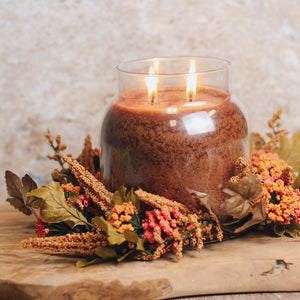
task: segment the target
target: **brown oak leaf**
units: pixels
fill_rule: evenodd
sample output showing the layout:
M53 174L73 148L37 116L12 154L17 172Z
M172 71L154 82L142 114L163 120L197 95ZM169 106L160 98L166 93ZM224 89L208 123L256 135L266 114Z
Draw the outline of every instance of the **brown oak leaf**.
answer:
M239 233L254 225L258 224L264 221L266 218L265 208L266 204L265 200L262 200L256 207L255 205L254 211L252 215L251 219L244 223L243 225L239 227L234 230L234 233Z
M262 196L263 192L261 183L259 178L257 175L251 174L250 176L242 178L237 182L229 182L226 188L222 190L230 196L230 197L225 200L225 203L228 216L229 215L236 219L241 219L245 217L252 211L252 207L254 206L254 202Z
M25 214L28 215L34 214L37 218L37 215L34 210L32 206L35 200L35 198L27 195L27 193L37 188L37 185L33 179L27 174L21 179L14 173L8 170L5 173L5 177L7 189L7 192L9 196L6 200L8 202L14 207Z

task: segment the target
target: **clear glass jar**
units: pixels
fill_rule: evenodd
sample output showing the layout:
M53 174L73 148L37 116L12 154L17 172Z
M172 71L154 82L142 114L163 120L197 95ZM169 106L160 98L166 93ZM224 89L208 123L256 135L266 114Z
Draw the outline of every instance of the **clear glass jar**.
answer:
M164 57L126 62L118 65L119 85L119 92L106 114L101 128L101 148L100 163L102 180L109 190L114 191L122 185L138 188L181 202L190 207L198 208L199 202L192 198L190 191L193 190L209 196L210 205L218 216L222 219L226 218L226 212L223 204L225 196L222 191L222 185L227 182L233 174L235 160L241 156L248 157L249 145L249 128L247 118L230 93L230 62L220 59L204 57Z

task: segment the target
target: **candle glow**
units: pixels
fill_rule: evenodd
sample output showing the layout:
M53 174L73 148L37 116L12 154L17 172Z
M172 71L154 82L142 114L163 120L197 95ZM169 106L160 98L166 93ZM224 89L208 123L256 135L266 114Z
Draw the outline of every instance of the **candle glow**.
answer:
M149 75L153 75L155 76L149 76L145 77L145 81L148 89L148 96L151 101L151 104L153 104L157 94L157 89L158 77L153 74L155 74L155 71L159 70L158 69L159 63L156 61L155 60L154 67L153 69L152 65L149 70Z
M157 74L159 73L159 60L155 60L154 63L154 73Z
M197 78L195 74L191 74L196 72L196 63L194 59L191 59L190 61L189 74L187 77L186 93L187 99L191 102L193 98L196 94L196 86Z

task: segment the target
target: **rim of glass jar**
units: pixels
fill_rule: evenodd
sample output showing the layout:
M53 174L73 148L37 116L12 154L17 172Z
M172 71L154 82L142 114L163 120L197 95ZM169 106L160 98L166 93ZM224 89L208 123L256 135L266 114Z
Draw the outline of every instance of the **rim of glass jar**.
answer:
M224 66L218 68L214 68L203 71L197 71L192 73L196 75L201 75L209 73L218 72L227 69L229 69L232 64L229 60L224 59L215 57L205 56L159 56L161 57L156 57L140 59L125 61L117 65L116 69L120 72L128 75L137 76L149 76L149 72L136 72L124 69L122 67L133 63L142 62L152 62L157 60L161 61L162 60L188 60L192 59L201 60L208 60L220 62L224 64ZM181 73L159 73L151 74L151 76L170 77L175 77L186 76L190 74L189 72L183 72Z

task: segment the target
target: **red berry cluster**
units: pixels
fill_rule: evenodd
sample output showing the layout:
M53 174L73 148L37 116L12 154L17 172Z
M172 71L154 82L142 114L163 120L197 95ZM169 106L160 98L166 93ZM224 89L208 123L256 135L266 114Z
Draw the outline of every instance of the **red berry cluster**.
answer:
M84 196L86 195L80 195L80 198L76 200L76 203L78 207L82 210L85 209L83 208L88 206L88 201L86 197Z
M45 237L49 232L49 228L46 227L46 225L51 225L51 223L45 223L40 219L42 218L38 218L37 222L36 223L36 227L35 232L36 232L38 237Z
M295 223L300 224L300 209L295 209L291 214L291 215L293 218Z
M155 243L154 232L158 232L160 234L164 233L168 236L172 236L174 229L177 225L177 221L180 219L181 215L179 211L179 208L175 207L172 212L166 207L159 209L155 209L152 211L146 211L146 218L142 222L142 226L145 231L144 232L143 238L148 240L151 243Z

